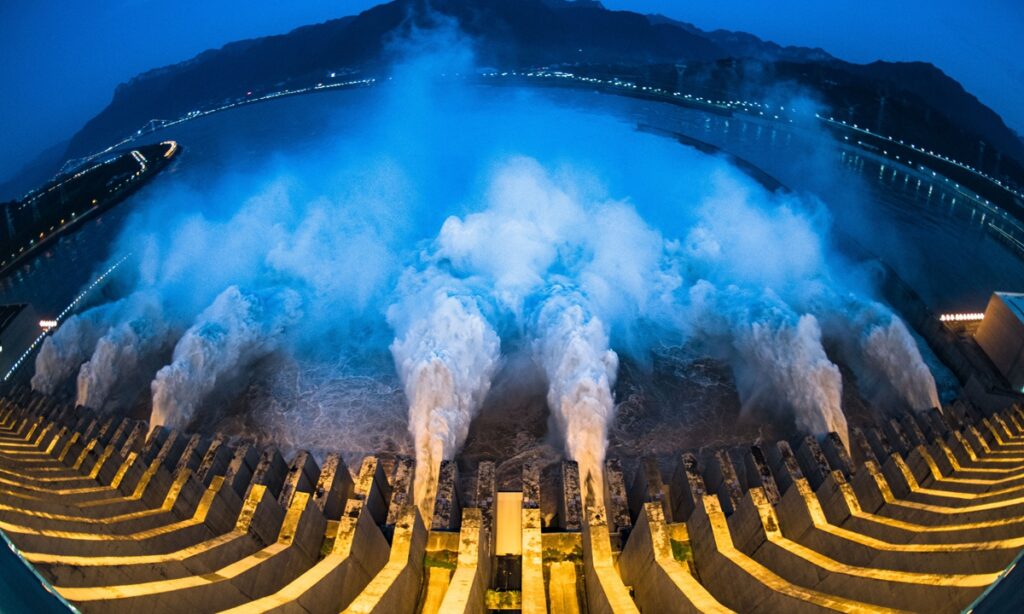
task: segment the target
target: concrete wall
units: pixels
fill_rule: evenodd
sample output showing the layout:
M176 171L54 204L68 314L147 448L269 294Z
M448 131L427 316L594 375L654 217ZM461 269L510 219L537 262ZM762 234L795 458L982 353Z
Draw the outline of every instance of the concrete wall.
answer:
M1011 294L995 293L990 299L985 311L985 316L975 334L975 339L1000 372L1007 380L1011 388L1020 391L1024 386L1024 323L1022 319L1024 314L1018 313L1011 301L1015 300Z

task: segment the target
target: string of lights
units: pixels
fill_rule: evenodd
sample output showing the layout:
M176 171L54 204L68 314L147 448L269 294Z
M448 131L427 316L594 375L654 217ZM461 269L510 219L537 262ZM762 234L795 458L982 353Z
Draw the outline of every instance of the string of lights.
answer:
M20 366L43 341L48 334L56 329L60 324L89 294L94 289L102 283L123 263L132 255L129 253L122 257L87 286L75 298L72 302L68 305L53 319L41 321L40 324L44 330L32 343L26 351L22 353L3 377L3 381L7 381Z
M939 320L942 322L957 322L980 321L984 319L984 313L955 313L953 314L944 314L940 315Z

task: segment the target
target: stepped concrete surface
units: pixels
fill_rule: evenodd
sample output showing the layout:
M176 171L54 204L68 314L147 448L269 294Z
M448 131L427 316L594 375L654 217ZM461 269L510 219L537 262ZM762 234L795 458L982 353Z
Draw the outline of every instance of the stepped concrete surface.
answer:
M1016 403L1000 411L982 411L962 402L948 408L894 413L883 420L849 429L849 447L838 433L680 453L671 472L663 475L663 459L606 459L599 492L592 492L571 459L549 467L523 463L521 487L498 492L498 459L471 466L451 459L439 463L430 517L424 519L412 496L417 466L410 457L365 455L353 475L339 453L290 452L244 440L182 432L70 405L20 387L0 398L0 529L53 589L84 612L123 612L476 613L509 610L533 613L694 612L960 612L1001 579L1024 548L1024 410Z

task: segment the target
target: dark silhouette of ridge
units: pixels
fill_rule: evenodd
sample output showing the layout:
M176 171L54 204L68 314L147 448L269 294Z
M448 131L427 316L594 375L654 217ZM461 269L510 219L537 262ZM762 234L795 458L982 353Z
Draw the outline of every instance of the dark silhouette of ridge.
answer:
M932 64L879 62L861 65L840 61L821 49L779 46L750 34L720 30L710 32L661 16L606 10L599 2L555 0L394 0L355 15L303 27L281 35L239 41L201 54L185 62L148 71L117 87L111 103L74 135L66 153L68 158L86 155L126 136L150 120L178 118L191 110L244 96L249 91L269 91L294 83L312 84L334 71L374 76L387 69L391 41L414 27L427 28L443 19L453 23L471 39L479 65L506 68L550 66L606 66L608 70L636 74L636 66L685 65L687 74L707 74L721 95L756 92L785 82L807 88L842 118L944 153L1024 185L1024 144L996 114ZM745 82L730 77L740 65L759 69L742 71Z

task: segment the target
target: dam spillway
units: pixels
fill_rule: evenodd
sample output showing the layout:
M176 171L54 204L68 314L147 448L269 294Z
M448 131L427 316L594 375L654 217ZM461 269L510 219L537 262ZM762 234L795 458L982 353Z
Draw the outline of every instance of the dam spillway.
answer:
M159 428L126 418L104 417L21 388L3 398L0 418L1 529L58 593L83 612L171 611L466 612L511 610L538 612L918 610L959 612L996 581L1024 544L1024 412L1018 404L985 414L963 405L900 416L870 428L853 428L851 454L835 434L693 452L680 450L674 472L667 474L648 458L629 476L615 457L606 461L604 497L582 497L576 464L566 460L557 467L558 491L541 491L539 466L524 464L520 489L497 491L493 462L481 462L467 488L454 461L442 463L433 515L424 519L412 501L412 459L370 455L350 469L336 453L317 461L304 450L287 459L275 448ZM539 506L544 496L556 496L557 519L543 527Z

